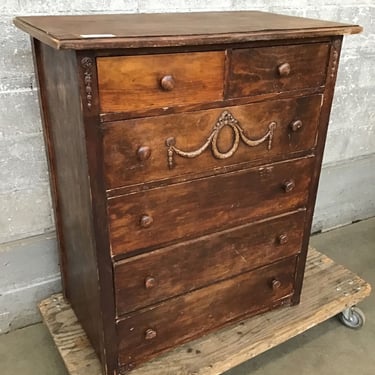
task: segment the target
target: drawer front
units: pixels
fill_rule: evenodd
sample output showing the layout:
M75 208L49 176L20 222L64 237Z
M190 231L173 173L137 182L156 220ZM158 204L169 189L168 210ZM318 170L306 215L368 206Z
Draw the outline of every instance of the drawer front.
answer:
M268 310L289 300L294 288L295 259L290 259L259 269L187 294L165 302L157 306L139 311L120 321L117 326L119 345L119 360L122 365L136 365L141 361L148 359L165 350L187 341L206 332L222 326L226 323L239 318Z
M164 179L201 172L212 173L240 163L261 160L263 164L284 156L310 149L315 146L322 95L294 99L279 100L234 107L194 112L186 114L173 115L109 123L104 128L104 156L106 183L108 189L129 185ZM227 112L227 123L217 121ZM189 155L181 155L176 149L189 152ZM230 122L229 112L237 122ZM174 138L174 148L167 145ZM269 126L276 122L271 134ZM210 136L212 140L202 149ZM252 145L248 140L259 141ZM215 146L220 154L214 151Z
M204 102L221 100L223 97L225 52L214 52L167 54L136 56L104 57L97 58L98 81L101 112L124 112L148 109L200 103Z
M220 280L227 279L233 276L299 253L301 249L305 215L305 211L300 211L295 213L253 224L248 224L211 235L124 260L115 264L114 271L117 311L118 316L193 290Z
M293 90L319 87L325 84L329 53L329 44L325 43L318 43L316 44L311 44L284 46L266 47L246 49L236 49L232 51L228 87L226 96L235 98L240 97Z
M253 220L260 219L297 209L306 205L314 161L313 156L302 159L274 164L178 184L113 198L108 201L109 221L112 254L116 255L138 249L161 245L186 238L190 238L242 224Z

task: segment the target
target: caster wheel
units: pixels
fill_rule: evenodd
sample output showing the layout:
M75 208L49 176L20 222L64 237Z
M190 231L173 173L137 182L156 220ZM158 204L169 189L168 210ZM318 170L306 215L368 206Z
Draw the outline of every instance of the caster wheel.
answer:
M342 324L343 324L347 327L353 329L360 329L365 323L365 316L361 309L355 306L354 306L345 310L341 313L338 316L338 317Z

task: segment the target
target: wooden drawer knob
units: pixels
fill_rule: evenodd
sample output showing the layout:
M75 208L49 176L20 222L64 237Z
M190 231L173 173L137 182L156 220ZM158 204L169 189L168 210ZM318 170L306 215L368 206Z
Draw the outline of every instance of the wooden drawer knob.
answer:
M155 330L151 329L147 329L145 333L145 339L147 340L151 340L155 338L156 338L157 334L157 332Z
M153 220L152 216L148 215L143 215L140 220L140 224L142 228L147 228L151 226L153 222Z
M281 281L277 279L273 279L271 283L273 291L274 290L276 290L280 288L281 286Z
M295 182L292 178L291 180L288 180L284 182L282 186L284 191L287 193L292 191L295 187Z
M295 120L297 121L293 121L290 125L290 127L293 132L297 132L298 130L302 128L303 124L301 120Z
M165 75L160 81L160 85L162 89L166 91L170 91L174 89L175 85L175 81L172 75Z
M281 234L280 234L278 238L278 240L279 244L283 245L287 243L288 241L288 235L285 233Z
M140 161L144 161L150 158L151 154L151 149L149 147L145 146L142 146L138 148L137 152L137 156Z
M151 289L155 287L156 283L156 281L154 277L147 277L145 280L145 285L146 289Z
M291 72L291 68L289 63L284 63L278 66L278 72L280 77L285 77L289 76L290 72Z

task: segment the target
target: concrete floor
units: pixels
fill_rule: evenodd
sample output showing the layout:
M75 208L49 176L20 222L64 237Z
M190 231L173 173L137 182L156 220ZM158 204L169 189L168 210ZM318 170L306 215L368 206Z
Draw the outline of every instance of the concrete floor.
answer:
M357 331L346 328L335 319L331 319L287 342L225 373L225 375L273 375L277 374L300 375L375 375L375 302L372 295L360 305L365 314L367 321L364 328ZM0 337L0 375L7 375L21 374L26 375L68 375L61 360L47 331L42 324L37 324ZM375 286L375 218L311 237L311 244L321 251L357 273L370 283Z

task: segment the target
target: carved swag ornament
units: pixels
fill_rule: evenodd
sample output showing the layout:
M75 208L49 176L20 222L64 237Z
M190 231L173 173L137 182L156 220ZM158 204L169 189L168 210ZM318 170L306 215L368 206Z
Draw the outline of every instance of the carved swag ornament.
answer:
M176 147L176 140L173 136L166 140L168 163L169 168L171 169L175 166L174 161L174 154L187 158L194 158L200 155L211 145L213 156L218 159L227 159L234 155L239 146L240 140L248 146L253 147L258 145L268 140L267 148L269 151L272 147L273 134L276 127L276 122L271 122L268 126L268 131L264 136L256 140L248 138L239 123L229 111L224 111L220 116L217 121L205 143L201 147L194 151L185 151L181 150ZM217 142L220 132L225 126L229 126L233 132L233 143L230 149L226 152L221 152L218 147Z

